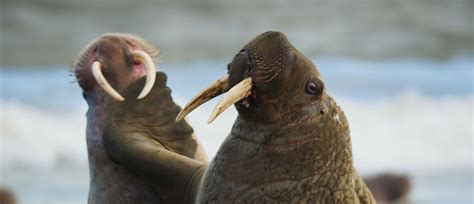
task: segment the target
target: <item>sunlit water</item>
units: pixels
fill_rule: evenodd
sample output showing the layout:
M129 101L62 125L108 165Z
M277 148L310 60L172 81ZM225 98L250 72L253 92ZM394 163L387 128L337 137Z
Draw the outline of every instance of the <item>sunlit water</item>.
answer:
M368 175L383 171L393 171L405 173L411 176L414 186L410 199L416 202L439 203L471 203L473 188L472 144L473 130L473 82L472 57L463 57L443 62L420 61L416 60L372 62L334 58L314 59L321 72L330 94L334 97L345 112L350 124L355 164L359 172ZM0 184L12 188L22 203L86 203L88 188L88 174L85 138L86 104L76 83L69 83L75 79L68 75L68 69L65 65L50 69L18 70L13 67L1 68L1 112L0 119L1 137ZM175 101L181 105L203 87L225 73L225 63L198 63L185 66L162 64L159 68L168 73L168 85L172 88ZM206 149L209 156L213 157L220 144L229 131L237 113L232 107L209 126L205 121L216 101L214 100L189 115L189 120Z

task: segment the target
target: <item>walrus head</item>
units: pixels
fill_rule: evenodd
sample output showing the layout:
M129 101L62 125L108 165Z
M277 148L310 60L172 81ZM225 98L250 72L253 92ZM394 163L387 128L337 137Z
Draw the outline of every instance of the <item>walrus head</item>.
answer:
M87 100L88 93L90 93L102 90L114 99L120 101L126 100L120 93L133 82L145 75L147 76L147 81L138 97L140 99L146 96L150 91L153 86L155 80L155 76L156 69L154 63L157 57L158 50L142 39L136 36L130 34L112 33L106 33L88 44L79 54L72 66L72 71L75 75L79 84L84 91L84 96Z
M283 33L279 32L269 31L258 36L245 45L234 57L232 61L228 66L228 74L212 84L207 88L202 91L187 104L177 118L178 121L198 106L218 95L226 92L224 97L215 108L210 117L208 122L212 122L216 117L232 104L235 104L240 116L246 120L250 120L254 122L263 123L278 121L286 118L295 120L294 115L309 108L314 109L324 96L325 92L324 84L319 73L314 64L291 44Z

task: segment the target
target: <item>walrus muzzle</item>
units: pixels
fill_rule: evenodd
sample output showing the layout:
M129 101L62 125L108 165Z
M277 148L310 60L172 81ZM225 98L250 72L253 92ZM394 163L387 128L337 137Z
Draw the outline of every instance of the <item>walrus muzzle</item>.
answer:
M216 81L212 83L201 91L187 103L181 111L176 118L176 121L180 121L182 119L196 108L205 103L213 98L225 93L224 97L221 100L214 108L207 122L210 124L225 110L233 104L251 95L253 86L252 78L248 77L243 80L234 86L230 88L229 81L229 76L225 75Z
M145 52L140 50L136 50L131 52L134 59L138 61L143 63L146 70L146 82L142 90L137 99L141 99L148 95L152 88L155 82L156 72L156 68L154 63L150 56ZM100 61L94 61L92 65L92 72L95 79L97 81L101 88L103 88L106 93L116 100L121 101L125 100L123 96L122 96L108 83L101 70L102 69Z

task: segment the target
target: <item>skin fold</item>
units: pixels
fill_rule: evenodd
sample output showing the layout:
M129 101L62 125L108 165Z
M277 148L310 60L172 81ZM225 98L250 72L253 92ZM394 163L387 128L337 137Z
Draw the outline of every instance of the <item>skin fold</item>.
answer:
M181 203L194 198L187 196L196 190L187 187L194 177L199 177L201 167L207 162L204 150L197 140L191 127L185 122L174 123L174 119L180 108L172 101L169 88L165 87L166 77L164 73L156 73L157 79L153 88L149 95L140 100L136 99L144 85L145 71L143 63L134 59L131 51L143 51L156 60L158 50L141 38L129 34L109 33L102 36L88 44L79 55L72 66L72 71L75 75L83 91L83 95L88 104L86 137L90 171L89 203ZM124 96L126 100L121 102L115 100L101 88L92 73L91 66L94 61L99 61L105 78L116 91ZM132 119L125 124L115 129L111 128L115 125L122 124L123 121L115 121L110 117L122 117ZM121 116L117 116L118 106L124 110ZM187 165L180 165L183 160ZM130 137L124 138L125 133ZM104 132L107 124L109 128ZM117 141L117 137L124 140ZM134 99L128 96L135 95ZM107 132L107 141L104 136ZM153 126L161 124L165 126Z
M186 121L175 122L175 118L181 108L172 101L171 91L166 85L166 75L161 72L157 72L157 80L153 89L147 97L141 100L135 99L144 83L144 78L131 85L125 92L126 101L113 103L107 113L110 117L106 118L106 124L104 132L104 146L111 159L134 173L145 180L160 194L163 203L190 203L194 202L199 182L206 167L207 162L203 151L195 136L191 127Z
M270 31L262 34L250 41L234 58L228 67L229 83L231 88L250 76L253 86L249 96L234 104L239 114L230 133L222 144L217 154L204 175L198 197L198 203L375 203L371 193L356 171L353 165L349 126L344 113L324 87L324 83L315 65L306 57L289 43L285 35L279 32Z

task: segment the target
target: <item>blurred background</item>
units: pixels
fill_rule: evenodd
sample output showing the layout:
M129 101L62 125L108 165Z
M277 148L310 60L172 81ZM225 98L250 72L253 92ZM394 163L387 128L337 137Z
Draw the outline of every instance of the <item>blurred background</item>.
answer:
M70 64L83 46L104 32L122 32L138 34L160 48L163 60L157 67L167 72L174 99L182 105L203 87L226 72L226 65L245 43L258 34L270 30L277 30L285 33L294 46L310 57L320 70L330 93L346 113L351 129L355 166L362 175L372 175L382 172L396 172L408 175L414 185L410 196L413 203L473 203L473 111L474 102L473 81L474 33L473 0L357 0L315 1L303 0L283 1L261 0L228 1L218 0L140 0L132 2L123 0L78 1L74 0L0 0L0 94L0 185L10 188L22 203L86 203L89 180L85 139L86 105L78 85L68 71ZM229 131L236 116L235 109L229 109L210 126L205 121L216 101L212 101L190 115L189 119L205 147L209 157L213 157L220 144Z

